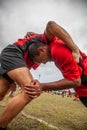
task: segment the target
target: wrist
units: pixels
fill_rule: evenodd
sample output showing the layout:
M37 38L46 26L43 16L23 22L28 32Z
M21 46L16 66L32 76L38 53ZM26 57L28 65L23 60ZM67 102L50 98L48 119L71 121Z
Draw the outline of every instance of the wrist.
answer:
M74 43L75 46L71 49L73 51L71 52L79 53L79 50L78 45L77 47Z
M43 84L44 83L41 83L41 91L44 91L43 87L44 89Z

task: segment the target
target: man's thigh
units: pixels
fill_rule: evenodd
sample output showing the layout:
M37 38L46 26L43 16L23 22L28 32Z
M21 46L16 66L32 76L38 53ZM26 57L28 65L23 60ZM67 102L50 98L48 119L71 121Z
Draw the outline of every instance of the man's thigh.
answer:
M26 67L22 67L20 68L19 68L12 70L8 72L7 73L7 74L10 78L16 82L22 87L25 85L30 85L30 83L33 78L28 68Z

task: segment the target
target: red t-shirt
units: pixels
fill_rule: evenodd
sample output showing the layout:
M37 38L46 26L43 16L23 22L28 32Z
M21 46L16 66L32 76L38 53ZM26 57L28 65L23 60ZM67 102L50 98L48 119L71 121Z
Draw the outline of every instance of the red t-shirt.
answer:
M72 53L70 49L64 44L64 42L59 39L55 37L53 41L54 42L52 42L49 44L51 49L49 50L51 50L51 54L52 60L53 60L55 64L59 69L62 73L65 79L70 80L75 80L79 78L80 77L81 77L82 72L82 68L77 64L72 55ZM81 96L83 97L87 97L87 86L82 85L78 88L74 88L77 94L81 97Z

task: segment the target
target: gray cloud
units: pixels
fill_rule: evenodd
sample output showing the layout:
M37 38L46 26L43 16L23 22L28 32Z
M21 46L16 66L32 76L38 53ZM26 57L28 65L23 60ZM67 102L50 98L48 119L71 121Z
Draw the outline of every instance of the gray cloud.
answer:
M33 31L39 33L43 33L46 25L49 20L53 20L55 21L66 29L70 34L76 43L80 48L86 52L87 52L87 45L86 41L87 37L87 25L86 27L87 19L87 1L85 0L0 0L0 50L6 46L7 44L12 43L18 39L18 38L23 37L26 33L28 31ZM42 77L44 76L48 76L52 75L56 78L59 71L52 65L54 64L48 65L48 63L46 67L45 65L46 70L42 65L38 70L38 73L41 73ZM61 77L59 73L58 78ZM50 65L50 69L49 71L49 67ZM53 78L51 77L50 77L51 79Z

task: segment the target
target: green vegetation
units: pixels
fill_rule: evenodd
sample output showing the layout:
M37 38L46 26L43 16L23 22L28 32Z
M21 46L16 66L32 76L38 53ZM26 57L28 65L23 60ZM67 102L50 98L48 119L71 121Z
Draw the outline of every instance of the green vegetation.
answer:
M40 97L34 100L24 108L23 112L25 112L28 116L28 114L35 117L39 118L45 121L50 124L54 125L54 126L58 127L59 130L87 130L87 108L86 108L82 105L80 101L73 101L73 98L67 97L62 98L62 96L60 95L51 94L47 93L43 93ZM14 119L13 119L9 125L10 130L52 130L52 129L36 120L30 119L27 117L26 117L21 113ZM5 100L1 102L1 106L5 105L7 102L7 98L5 98ZM0 112L2 111L2 107L0 107Z

